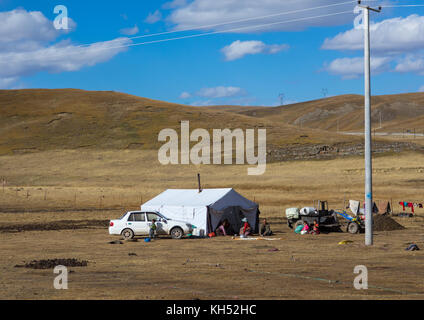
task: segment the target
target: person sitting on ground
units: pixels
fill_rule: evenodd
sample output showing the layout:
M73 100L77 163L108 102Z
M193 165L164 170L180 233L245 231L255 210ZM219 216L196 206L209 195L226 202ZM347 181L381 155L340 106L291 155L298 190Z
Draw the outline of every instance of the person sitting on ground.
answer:
M314 220L312 232L311 230L311 234L320 234L319 228L319 224L318 224L317 220Z
M243 225L240 230L240 236L243 237L247 237L251 232L251 228L249 223L248 222L247 218L244 218L242 219Z
M307 224L309 223L305 223L303 228L300 234L302 235L307 234L309 233L310 229L309 225Z
M225 219L217 228L215 232L217 236L227 236L227 228L229 227L229 223L227 219Z
M156 228L157 230L156 221L157 220L153 219L151 225L150 224L149 236L151 239L155 238Z
M270 228L270 225L268 224L266 219L264 218L262 222L259 226L259 232L260 236L271 236L273 234Z

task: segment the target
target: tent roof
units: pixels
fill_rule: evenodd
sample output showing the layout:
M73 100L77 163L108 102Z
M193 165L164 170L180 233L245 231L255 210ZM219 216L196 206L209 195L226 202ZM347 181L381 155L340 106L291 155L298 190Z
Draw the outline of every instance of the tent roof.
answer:
M226 188L222 189L204 189L199 193L198 189L168 189L142 205L142 207L167 206L203 207L208 206L216 210L222 210L230 206L239 206L245 209L253 208L258 206L257 204L243 197L231 188Z

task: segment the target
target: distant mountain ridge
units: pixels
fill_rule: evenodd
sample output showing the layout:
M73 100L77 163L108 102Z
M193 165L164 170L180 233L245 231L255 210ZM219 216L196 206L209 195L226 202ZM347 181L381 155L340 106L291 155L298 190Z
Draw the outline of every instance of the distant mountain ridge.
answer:
M362 129L363 119L363 97L355 95L347 95L277 107L250 107L230 106L196 107L164 102L111 91L87 91L75 89L25 89L23 90L0 90L0 154L7 154L59 149L78 149L82 148L105 149L157 149L163 144L158 141L158 134L162 129L171 128L179 131L181 120L190 120L190 128L221 129L227 128L234 129L267 128L267 144L273 147L321 144L359 143L361 137L337 134L337 126L340 131L353 131ZM373 97L373 123L379 126L380 110L384 129L393 131L397 128L406 127L424 128L424 93Z

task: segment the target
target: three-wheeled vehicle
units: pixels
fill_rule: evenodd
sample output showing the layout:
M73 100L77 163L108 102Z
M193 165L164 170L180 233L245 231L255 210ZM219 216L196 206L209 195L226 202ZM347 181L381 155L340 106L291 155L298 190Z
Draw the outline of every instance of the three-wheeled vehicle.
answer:
M364 219L360 216L354 217L348 214L344 211L342 212L334 212L337 214L343 217L348 221L347 228L347 232L354 234L363 232L365 228L365 224Z

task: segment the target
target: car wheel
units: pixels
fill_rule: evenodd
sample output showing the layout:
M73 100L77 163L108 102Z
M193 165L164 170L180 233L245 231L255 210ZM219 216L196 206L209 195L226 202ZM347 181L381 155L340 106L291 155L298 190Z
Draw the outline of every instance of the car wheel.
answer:
M348 232L352 234L355 234L359 232L359 225L355 222L350 222L348 225Z
M134 233L133 230L126 228L128 229L124 229L121 234L123 236L124 240L129 240L133 238L134 237Z
M171 237L174 239L180 239L182 238L184 234L183 230L179 227L176 227L171 230Z

